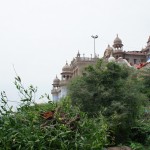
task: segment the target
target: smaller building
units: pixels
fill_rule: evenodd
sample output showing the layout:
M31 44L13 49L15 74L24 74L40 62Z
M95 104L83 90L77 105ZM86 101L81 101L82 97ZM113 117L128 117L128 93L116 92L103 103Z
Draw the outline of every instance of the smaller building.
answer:
M53 97L53 101L57 101L61 98L66 96L67 94L67 86L71 78L73 78L77 76L82 75L83 69L87 66L91 64L95 64L98 58L96 55L93 59L91 54L91 57L85 57L84 54L82 58L79 52L78 52L76 56L71 62L72 63L68 64L67 61L65 65L62 69L61 76L61 81L56 75L56 77L53 81L53 87L51 91L52 97Z

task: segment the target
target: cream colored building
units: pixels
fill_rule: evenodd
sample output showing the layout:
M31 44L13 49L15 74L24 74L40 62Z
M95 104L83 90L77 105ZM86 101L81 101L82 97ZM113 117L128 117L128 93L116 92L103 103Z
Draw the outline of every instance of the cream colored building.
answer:
M67 63L67 61L65 65L62 69L61 75L61 79L60 81L56 75L56 77L53 81L53 90L52 88L51 93L53 97L53 101L56 101L63 97L65 97L67 94L67 85L70 79L76 76L81 75L82 75L82 72L85 67L91 64L97 63L96 62L98 58L99 57L93 57L95 58L89 57L81 57L79 52L78 52L76 57L72 60L70 64Z

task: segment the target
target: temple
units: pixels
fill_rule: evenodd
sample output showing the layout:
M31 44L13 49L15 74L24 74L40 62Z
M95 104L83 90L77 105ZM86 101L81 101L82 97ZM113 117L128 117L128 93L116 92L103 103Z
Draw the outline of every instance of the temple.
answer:
M134 67L138 69L139 69L146 66L146 67L149 66L150 68L150 37L148 38L147 45L146 47L139 51L125 51L123 48L123 44L121 39L117 35L113 43L112 48L109 44L108 46L104 52L104 54L102 58L106 61L110 62L114 62L121 63L125 64L130 67ZM62 69L61 75L61 79L58 79L57 75L56 77L53 81L51 93L52 95L53 101L57 101L61 98L66 96L67 94L67 84L69 83L70 79L75 77L76 76L82 75L82 73L85 67L92 64L95 64L98 59L99 59L98 55L94 55L94 57L85 57L83 54L82 58L78 50L78 52L76 56L71 62L69 65L66 61L66 63L64 67Z

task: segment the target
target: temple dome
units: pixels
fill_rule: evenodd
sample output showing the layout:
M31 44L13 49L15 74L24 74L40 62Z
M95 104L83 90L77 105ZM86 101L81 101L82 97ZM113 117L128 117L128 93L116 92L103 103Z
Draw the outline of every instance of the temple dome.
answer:
M122 44L122 40L118 37L118 33L117 36L114 41L114 44Z
M69 65L68 64L66 61L66 65L62 68L62 72L68 72L69 71L70 73L71 70L71 66Z
M112 56L112 52L109 58L108 57L108 62L115 62L117 60Z
M108 58L108 62L115 62L116 60L113 56Z
M114 41L113 47L116 48L121 48L123 46L122 41L118 36L118 33L117 36Z
M56 77L53 81L54 86L55 85L59 85L60 80L59 80L57 76Z

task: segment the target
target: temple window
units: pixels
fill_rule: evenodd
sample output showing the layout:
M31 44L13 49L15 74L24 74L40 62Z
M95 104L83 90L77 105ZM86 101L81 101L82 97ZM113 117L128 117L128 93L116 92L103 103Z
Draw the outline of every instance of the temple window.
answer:
M69 79L69 75L66 76L67 80Z
M137 60L138 59L134 59L134 64L136 64Z

